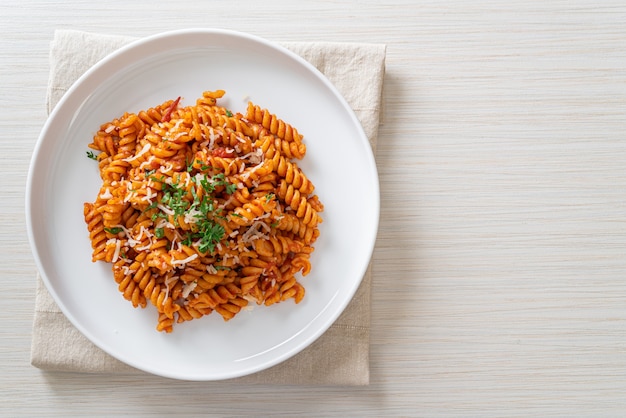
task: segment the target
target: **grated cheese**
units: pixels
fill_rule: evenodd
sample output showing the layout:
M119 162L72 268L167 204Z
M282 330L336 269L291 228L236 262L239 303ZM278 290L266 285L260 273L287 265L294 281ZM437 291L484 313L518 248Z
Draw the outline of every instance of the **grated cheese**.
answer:
M121 161L131 162L139 158L144 154L150 150L151 145L150 143L146 143L140 151L140 152L135 155L135 156L124 159Z
M268 225L263 222L259 221L255 221L242 236L242 241L246 243L250 243L255 240L262 239L269 239L269 236L261 232L259 228L262 228L269 232L272 229Z
M267 212L268 213L264 213L264 214L254 218L253 221L257 221L265 219L271 216L271 213ZM261 224L267 228L265 229L269 232L271 230L269 226L266 225L268 224L263 223Z
M153 155L151 155L146 161L140 164L140 169L144 170L146 166L152 166L153 161L155 160L155 156Z
M174 215L175 213L173 210L167 207L162 204L158 203L160 204L157 204L157 208L161 209L160 210L168 215Z
M197 208L193 208L186 213L185 212L184 218L184 222L187 224L193 224L197 223L198 217L198 215L202 215L202 212L196 209Z
M175 245L177 245L178 252L182 250L180 243L177 241L179 237L177 232L175 236L174 235L172 242L171 240L170 248L173 249L175 248Z
M248 153L238 158L243 159L249 159L250 163L254 164L258 164L263 162L264 158L264 156L263 152L261 148L256 148L255 150Z
M118 260L121 248L121 242L120 240L116 240L116 245L114 255L113 253L112 263L114 263Z
M104 192L99 196L101 199L105 199L107 200L113 198L113 196L111 193L109 188L106 188L105 192Z
M191 292L192 291L196 288L197 284L197 283L195 280L194 282L188 283L183 287L182 296L183 298L187 298Z
M165 281L166 284L170 284L170 283L174 282L179 279L179 276L172 276L168 278Z
M135 238L140 241L143 237L144 233L145 234L147 238L151 238L153 235L151 232L142 225L140 228L140 230L138 236Z
M183 265L188 263L198 258L198 254L196 253L184 259L180 260L172 260L171 263L173 265Z
M175 141L184 136L188 134L188 132L180 132L180 133L175 136L175 137L170 140Z
M134 269L129 268L131 267L126 266L122 266L122 271L125 276L131 275L135 273L137 271Z
M217 139L217 135L216 137L213 127L209 127L209 144L208 148L211 149L215 148L214 147L215 141Z
M124 197L124 203L126 203L130 201L135 193L134 189L133 191L133 186L131 182L129 181L130 182L126 182L126 190L128 191ZM110 184L113 185L113 183Z
M249 176L256 171L261 168L264 163L262 160L261 162L260 162L249 170L241 175L241 178L244 180L248 179Z
M133 248L137 251L145 251L150 249L152 245L152 242L151 242L146 245L141 247L139 247Z
M147 201L149 204L153 204L152 199L156 198L158 195L158 193L156 192L152 192L152 189L149 187L146 188L146 193L147 193L142 199L143 201Z
M162 218L160 219L159 219L155 227L158 228L164 228L175 229L175 226L170 222L166 219Z
M173 170L173 168L174 168L172 163L169 162L159 168L159 171L165 174L168 172ZM151 178L150 181L152 181Z

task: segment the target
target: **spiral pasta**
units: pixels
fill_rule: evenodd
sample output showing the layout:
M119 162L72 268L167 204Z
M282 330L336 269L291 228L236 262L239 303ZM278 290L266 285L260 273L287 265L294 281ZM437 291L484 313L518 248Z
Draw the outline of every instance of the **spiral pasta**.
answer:
M127 113L101 126L88 147L100 153L87 152L97 162L102 183L94 201L84 203L84 216L92 248L92 260L110 263L120 293L135 307L154 306L158 312L156 330L171 333L175 324L200 318L215 312L228 321L251 303L267 306L291 299L299 304L306 291L298 279L311 271L310 256L319 233L323 205L314 192L313 184L293 159L303 159L306 151L302 135L293 127L257 105L249 103L246 114L234 114L217 103L225 91L205 91L194 105L182 106L179 98L136 113Z

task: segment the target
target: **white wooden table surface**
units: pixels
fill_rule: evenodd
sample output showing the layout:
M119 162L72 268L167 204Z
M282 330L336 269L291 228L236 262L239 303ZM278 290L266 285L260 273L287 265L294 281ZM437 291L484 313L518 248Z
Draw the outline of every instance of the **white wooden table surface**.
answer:
M119 0L105 1L0 0L0 173L6 183L0 191L0 295L0 415L184 415L351 416L626 416L626 4L622 1L487 1L289 1L285 0L228 2ZM364 387L288 387L179 382L161 378L45 373L28 364L34 303L35 267L25 231L24 192L29 159L44 120L49 43L57 27L137 36L186 27L218 27L250 32L273 41L341 41L386 43L388 48L383 117L377 156L382 196L380 232L374 257L370 386Z

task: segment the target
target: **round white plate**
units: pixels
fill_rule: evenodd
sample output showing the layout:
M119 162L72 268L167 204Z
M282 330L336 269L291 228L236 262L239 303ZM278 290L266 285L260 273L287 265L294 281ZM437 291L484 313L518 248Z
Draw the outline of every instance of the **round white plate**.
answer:
M133 43L112 54L85 73L68 91L48 119L35 148L28 177L26 199L28 233L38 267L48 289L68 319L93 343L114 357L134 367L156 375L185 380L215 380L237 377L263 370L287 359L305 348L326 331L349 303L361 282L371 256L378 228L379 206L378 178L373 154L359 122L346 102L328 80L310 64L284 48L247 34L223 30L184 30L157 35ZM122 297L113 279L110 263L91 263L91 248L83 215L83 203L94 200L101 183L96 163L86 157L87 146L100 125L128 111L135 112L180 96L183 104L193 104L204 90L226 89L226 96L219 104L244 114L249 99L296 127L304 136L308 152L300 165L316 186L316 192L326 208L312 259L312 272L300 280L306 290L305 299L297 305L291 301L242 312L228 323L216 314L175 326L172 334L156 332L156 309L136 309Z

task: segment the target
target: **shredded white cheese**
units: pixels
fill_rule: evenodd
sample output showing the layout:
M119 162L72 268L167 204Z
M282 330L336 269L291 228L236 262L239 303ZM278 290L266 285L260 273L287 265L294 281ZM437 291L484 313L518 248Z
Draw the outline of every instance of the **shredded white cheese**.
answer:
M127 266L122 266L122 271L125 276L131 275L135 273L136 271L137 270L131 269Z
M180 251L182 251L182 243L180 242L180 238L178 235L178 233L176 233L176 237L175 235L171 243L171 248Z
M146 143L140 151L140 152L135 155L135 156L124 159L122 161L130 162L135 160L139 158L144 154L149 151L151 146L150 143Z
M101 199L105 199L107 200L113 198L113 196L111 193L109 188L106 188L104 192L99 196Z
M195 281L193 282L188 283L183 287L182 296L183 298L187 298L191 292L192 291L196 288L197 284L197 282Z
M197 223L198 217L198 215L203 215L202 212L194 208L193 208L186 213L185 212L184 218L184 222L187 224L193 224Z
M215 133L213 127L209 127L209 144L208 148L211 149L215 148L214 147L215 141L217 138L216 134Z
M269 236L260 231L261 228L268 232L272 229L265 223L260 221L255 221L242 236L242 241L248 243L249 243L255 240L262 239L269 239Z
M165 280L165 283L168 285L175 281L179 279L179 276L171 276Z
M151 232L142 225L140 228L140 230L138 235L135 239L141 241L144 235L144 233L147 238L151 238L153 235Z
M139 247L133 248L137 251L145 251L150 249L152 245L151 241L150 243L147 244L147 245Z
M131 247L132 248L134 247L141 242L133 237L130 230L124 226L120 224L116 225L115 224L115 228L121 228L124 233L127 239L127 246Z
M158 205L157 203L157 208L158 208L163 212L168 215L174 215L175 213L173 210L159 203Z
M175 141L182 137L189 134L187 133L189 132L182 132L178 133L175 137L170 140Z
M265 219L271 216L271 213L267 212L269 213L264 213L264 214L254 218L253 221L256 221ZM267 228L266 229L268 232L270 229L270 227L266 225L268 224L262 223L263 226Z
M112 263L114 263L118 260L121 248L121 242L120 240L116 240L116 245L114 254L112 259Z
M140 164L140 169L144 170L146 166L152 166L153 160L154 162L155 156L153 155L151 155L146 161Z
M264 163L262 160L261 162L260 162L249 170L241 175L241 177L244 181L245 180L254 172L261 168Z
M158 193L156 192L152 192L152 189L149 187L146 188L146 193L147 193L142 199L143 201L147 201L150 204L154 203L152 199L156 198L158 195Z
M159 168L159 171L165 174L173 170L173 164L169 162L167 162L167 163Z
M173 265L183 265L188 263L198 258L198 254L196 253L184 259L180 260L172 260L171 263Z

